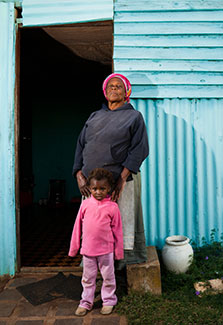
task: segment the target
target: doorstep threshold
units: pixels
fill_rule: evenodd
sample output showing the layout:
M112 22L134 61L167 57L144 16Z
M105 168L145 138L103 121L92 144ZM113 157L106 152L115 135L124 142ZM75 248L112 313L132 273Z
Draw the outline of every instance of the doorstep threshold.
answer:
M21 267L19 272L17 273L51 273L66 272L75 273L82 272L83 268L84 267L76 266L66 266L44 267L32 267L24 266L26 267Z

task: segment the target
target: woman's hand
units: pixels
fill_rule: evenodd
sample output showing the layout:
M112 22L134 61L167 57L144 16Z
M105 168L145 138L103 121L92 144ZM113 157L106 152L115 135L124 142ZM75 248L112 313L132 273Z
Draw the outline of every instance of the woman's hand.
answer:
M87 180L85 176L83 174L81 170L76 173L76 176L79 189L82 195L82 196L89 197L90 195L91 194L89 189L87 185Z
M128 169L124 167L122 172L116 184L114 191L112 193L111 198L113 201L117 201L119 198L125 186L126 182L126 181L128 177L131 173Z
M116 184L114 191L112 193L111 198L113 201L117 201L119 199L120 195L124 188L126 181L125 181L120 177L122 176L120 176Z

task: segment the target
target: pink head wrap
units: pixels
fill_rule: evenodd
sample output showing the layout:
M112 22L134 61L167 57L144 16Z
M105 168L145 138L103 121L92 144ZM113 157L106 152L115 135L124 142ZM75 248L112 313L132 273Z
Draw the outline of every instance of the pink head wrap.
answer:
M128 102L131 100L129 99L131 92L131 85L129 81L124 75L116 73L112 73L104 80L103 85L103 92L106 99L107 99L106 92L107 84L110 79L115 78L119 78L123 82L125 89L126 97L126 101Z

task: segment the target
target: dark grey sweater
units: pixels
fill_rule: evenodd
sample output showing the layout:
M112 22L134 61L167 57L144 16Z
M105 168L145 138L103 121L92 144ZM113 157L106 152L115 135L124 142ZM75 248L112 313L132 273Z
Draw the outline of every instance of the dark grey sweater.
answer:
M123 167L125 167L133 173L137 173L143 161L148 155L149 151L147 134L145 124L141 113L135 110L131 104L126 104L114 110L110 110L104 103L101 109L92 113L86 122L78 138L74 162L73 169L73 173L74 177L78 170L82 170L83 174L87 177L90 171L95 168L100 167L104 168L112 172L116 181L122 171Z

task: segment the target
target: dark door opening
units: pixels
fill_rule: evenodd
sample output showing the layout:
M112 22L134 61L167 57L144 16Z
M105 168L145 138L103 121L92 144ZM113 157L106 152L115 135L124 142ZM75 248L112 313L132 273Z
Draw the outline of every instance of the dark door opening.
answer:
M111 71L111 65L104 65L100 63L83 59L77 56L66 47L52 38L41 28L21 29L20 102L20 147L19 151L20 181L20 251L21 267L33 267L70 266L79 265L80 258L72 259L67 256L72 229L81 198L76 182L71 175L76 141L79 133L85 121L92 111L99 109L104 100L102 90L102 83L104 79Z

